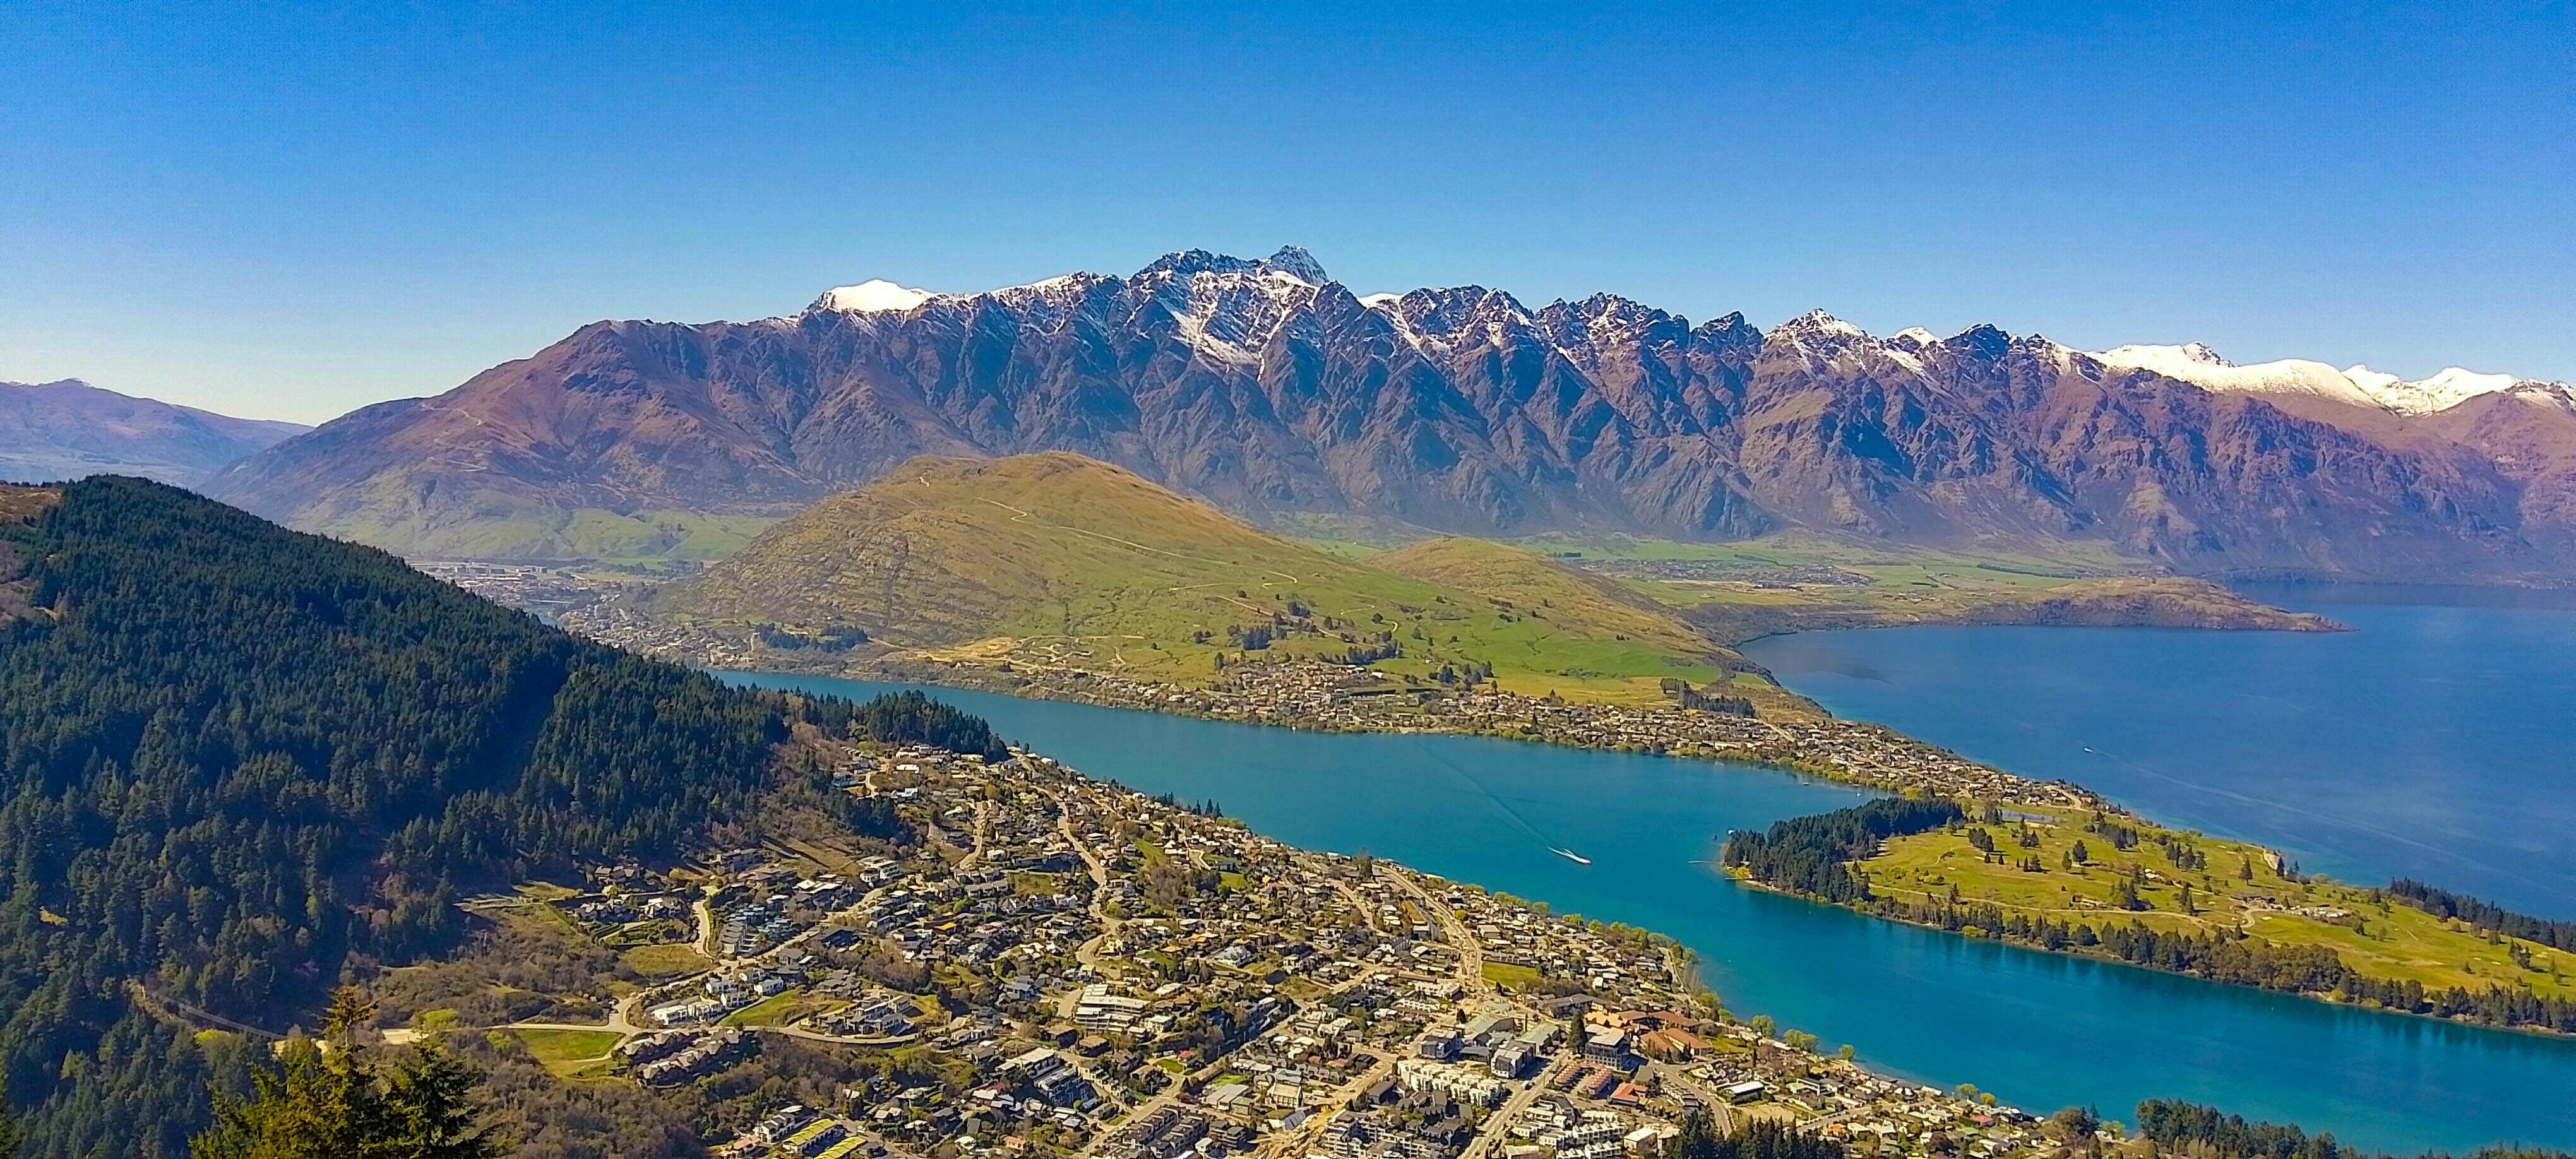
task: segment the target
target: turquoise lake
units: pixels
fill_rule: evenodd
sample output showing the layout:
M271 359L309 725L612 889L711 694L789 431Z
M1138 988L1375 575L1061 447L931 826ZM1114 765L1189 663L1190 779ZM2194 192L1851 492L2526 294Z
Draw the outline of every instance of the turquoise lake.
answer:
M2161 821L2282 848L2310 871L2369 885L2407 876L2553 918L2576 919L2576 593L2317 585L2246 588L2265 601L2323 613L2357 630L2331 634L2087 628L1915 628L1799 634L1757 641L1744 650L1791 686L1844 717L1876 721L2020 774L2075 781Z
M1859 793L1755 768L1472 738L1318 734L932 688L933 695L991 719L999 730L1089 774L1145 791L1220 801L1227 813L1280 840L1310 848L1369 853L1592 917L1635 924L1674 936L1698 953L1704 978L1740 1017L1764 1012L1831 1045L1851 1043L1869 1066L1944 1087L1970 1082L2030 1111L2089 1103L2124 1121L2141 1097L2177 1097L2334 1132L2344 1142L2399 1152L2438 1147L2460 1151L2498 1139L2576 1148L2576 1043L2367 1012L1961 939L1737 886L1711 866L1719 834L1859 801ZM819 678L727 673L736 682L866 697L892 687ZM1549 853L1557 845L1591 858L1587 867Z

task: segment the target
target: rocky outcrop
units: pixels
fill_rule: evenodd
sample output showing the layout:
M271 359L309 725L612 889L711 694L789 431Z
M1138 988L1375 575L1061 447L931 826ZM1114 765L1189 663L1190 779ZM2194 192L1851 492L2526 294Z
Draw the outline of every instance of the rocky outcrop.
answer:
M776 514L867 481L916 453L988 457L1063 449L1108 461L1259 522L1321 511L1489 537L1584 527L1684 539L1733 539L1799 526L1870 539L1959 547L2107 542L2137 560L2180 570L2398 578L2544 575L2574 559L2560 505L2526 506L2527 482L2469 444L2433 436L2407 442L2285 410L2262 394L2224 393L1984 326L1941 340L1916 330L1881 339L1818 312L1762 333L1734 314L1701 324L1614 295L1528 308L1503 291L1465 287L1358 298L1294 248L1257 262L1190 250L1123 277L1081 274L975 295L935 295L879 284L831 292L799 315L744 323L601 322L439 397L371 407L242 463L210 483L214 495L297 526L427 552L496 519L559 527L580 511ZM543 530L515 554L547 554Z

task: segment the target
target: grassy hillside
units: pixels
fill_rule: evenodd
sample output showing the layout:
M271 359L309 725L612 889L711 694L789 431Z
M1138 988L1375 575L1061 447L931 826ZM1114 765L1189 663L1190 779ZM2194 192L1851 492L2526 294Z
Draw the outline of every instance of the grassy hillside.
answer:
M913 650L952 659L1113 669L1168 679L1207 679L1224 658L1296 656L1348 660L1390 671L1424 674L1483 663L1505 688L1599 700L1655 701L1667 676L1702 684L1730 679L1737 659L1645 600L1516 548L1450 539L1367 559L1340 558L1252 528L1120 468L1066 453L993 460L917 459L864 489L827 499L771 529L729 560L644 597L643 610L725 631L766 628L814 637L863 630L875 649Z
M1369 566L1482 598L1490 607L1521 616L1489 639L1495 650L1522 649L1531 654L1553 654L1564 662L1605 671L1637 671L1644 662L1667 654L1705 654L1712 648L1706 636L1678 618L1673 610L1612 579L1571 568L1529 549L1487 540L1455 537L1431 540L1365 558ZM1767 685L1763 677L1748 672L1737 674L1738 681Z
M1877 896L1904 902L1998 906L2006 915L2104 928L2136 922L2163 933L2209 936L2241 932L2272 944L2330 949L2360 975L2386 982L2419 984L2428 991L2521 988L2542 999L2576 999L2576 954L2488 932L2405 904L2384 891L2286 873L2262 847L2125 819L2106 827L2088 816L2041 810L2014 815L2000 824L1954 826L1891 840L1860 864ZM1976 846L1979 833L1995 852Z

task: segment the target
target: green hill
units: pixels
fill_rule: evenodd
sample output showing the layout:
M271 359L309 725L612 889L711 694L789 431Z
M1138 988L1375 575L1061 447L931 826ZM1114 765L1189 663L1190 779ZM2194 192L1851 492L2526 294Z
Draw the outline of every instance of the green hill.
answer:
M1708 650L1708 639L1678 618L1674 611L1605 577L1568 567L1529 549L1487 540L1448 536L1368 557L1366 563L1375 568L1484 597L1492 603L1533 613L1553 636L1570 641L1629 643L1673 651Z
M866 634L861 660L908 652L953 661L1093 668L1182 681L1210 678L1222 657L1316 657L1420 675L1486 663L1504 688L1598 700L1655 701L1667 676L1703 683L1727 679L1741 660L1651 604L1523 550L1474 540L1445 540L1363 560L1330 555L1255 529L1115 466L1071 454L1051 453L994 460L916 459L865 488L821 501L767 531L730 559L642 596L641 610L723 633L845 641Z

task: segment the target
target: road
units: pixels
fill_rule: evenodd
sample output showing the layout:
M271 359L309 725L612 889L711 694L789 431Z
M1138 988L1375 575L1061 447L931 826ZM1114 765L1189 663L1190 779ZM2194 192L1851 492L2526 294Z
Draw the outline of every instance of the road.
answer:
M1698 1099L1711 1117L1713 1125L1720 1133L1731 1134L1735 1128L1735 1116L1731 1104L1713 1089L1691 1077L1677 1066L1662 1066L1659 1072L1666 1087L1686 1091Z
M1390 870L1391 876L1401 888L1412 895L1421 909L1439 922L1452 947L1459 955L1458 980L1473 994L1483 995L1490 992L1491 987L1484 977L1481 942L1445 903L1433 899L1410 873L1400 870Z
M1100 944L1117 932L1118 920L1106 914L1102 901L1111 877L1106 864L1074 831L1070 809L1065 799L1052 789L1038 788L1039 792L1053 803L1058 813L1060 834L1086 865L1094 884L1087 913L1103 932L1076 946L1074 958L1085 971L1096 973L1099 967L1098 956ZM1058 1013L1060 1018L1071 1019L1079 1002L1079 989L1070 992L1059 1001Z
M1484 1159L1510 1135L1512 1126L1527 1108L1546 1092L1545 1083L1534 1078L1523 1083L1500 1108L1485 1120L1477 1135L1462 1153L1460 1159Z

